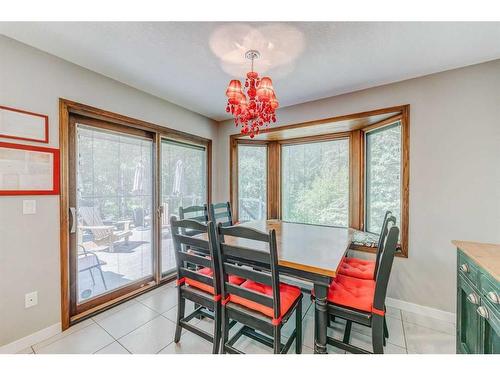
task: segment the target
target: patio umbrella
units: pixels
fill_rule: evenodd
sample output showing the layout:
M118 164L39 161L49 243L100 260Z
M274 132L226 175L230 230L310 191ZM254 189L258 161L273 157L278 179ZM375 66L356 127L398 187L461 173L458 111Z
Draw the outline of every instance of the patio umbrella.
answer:
M173 184L172 193L175 196L179 196L181 193L181 186L183 174L183 164L182 160L179 159L176 163L176 167L175 172Z
M143 191L143 185L145 169L143 162L139 161L135 169L133 187L132 192L137 193L139 193Z

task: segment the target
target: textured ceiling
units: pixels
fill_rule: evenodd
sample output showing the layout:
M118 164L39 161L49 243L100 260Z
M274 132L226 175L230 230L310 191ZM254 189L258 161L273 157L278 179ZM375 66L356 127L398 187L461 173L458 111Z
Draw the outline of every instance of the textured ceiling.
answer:
M271 76L282 107L477 63L500 58L500 23L400 23L378 22L374 23L330 22L268 23L147 22L0 23L0 33L89 69L217 120L228 119L225 110L225 89L230 78L239 78L250 66L243 58L244 50L258 48L263 58L255 62L255 70L260 73L264 71Z

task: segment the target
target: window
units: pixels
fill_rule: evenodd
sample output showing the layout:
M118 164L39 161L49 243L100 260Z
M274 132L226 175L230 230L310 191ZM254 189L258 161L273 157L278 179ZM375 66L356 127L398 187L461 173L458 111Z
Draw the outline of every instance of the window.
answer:
M401 122L398 122L369 131L365 133L365 230L369 232L380 233L383 219L386 211L390 210L396 218L398 224L401 223Z
M282 169L282 220L293 222L347 227L349 212L349 139L339 139L329 141L300 144L284 144L281 151Z
M239 221L258 220L262 220L267 218L267 149L266 145L247 145L239 144L237 157L238 159L238 213Z
M298 223L346 227L378 234L386 211L390 210L396 218L400 233L400 251L397 256L408 257L409 177L409 104L291 125L270 127L251 140L246 135L236 134L230 136L230 191L235 220L277 219ZM359 240L350 248L361 251L375 252L374 244L369 241ZM366 238L358 233L360 239Z

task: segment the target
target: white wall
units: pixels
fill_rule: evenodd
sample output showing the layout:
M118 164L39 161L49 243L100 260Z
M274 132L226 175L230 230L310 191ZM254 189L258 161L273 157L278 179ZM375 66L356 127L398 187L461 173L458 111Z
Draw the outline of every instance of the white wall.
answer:
M389 287L389 297L451 312L455 312L456 276L456 252L450 243L451 239L457 239L500 243L500 60L491 62L316 101L281 109L278 113L279 126L405 104L410 104L410 193L409 259L396 259ZM220 124L219 133L220 145L218 151L218 200L227 200L229 196L229 135L236 131L231 120Z
M0 35L0 104L49 115L50 127L50 147L58 147L58 101L60 97L212 139L217 136L217 126L215 122L185 109L32 48ZM59 322L60 318L59 216L59 201L57 196L39 196L28 198L37 200L37 215L22 216L22 197L0 197L0 346ZM31 309L24 309L24 293L38 290L39 304ZM218 148L215 141L214 149Z

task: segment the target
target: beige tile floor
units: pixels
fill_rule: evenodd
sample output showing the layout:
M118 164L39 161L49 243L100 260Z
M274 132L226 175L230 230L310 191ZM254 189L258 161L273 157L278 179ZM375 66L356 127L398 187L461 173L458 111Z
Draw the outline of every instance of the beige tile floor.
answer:
M68 354L72 353L91 354L116 354L139 353L180 354L211 353L211 344L199 337L184 330L179 344L173 343L176 312L176 289L172 283L154 290L78 324L66 331L25 349L19 353L54 354ZM412 354L455 353L455 324L388 307L387 320L390 336L384 352L392 354ZM303 310L303 353L313 353L314 311L309 298L305 294ZM351 343L371 351L371 340L369 328L353 324ZM242 337L235 346L246 353L261 354L271 353L271 349L248 338ZM341 339L343 331L343 323L339 320L329 330L329 334ZM213 324L209 319L196 321L199 327L208 331L212 330ZM293 330L293 318L283 328L283 337L287 337ZM344 353L343 351L329 346L328 351L333 354ZM188 303L187 310L192 311L193 305Z

